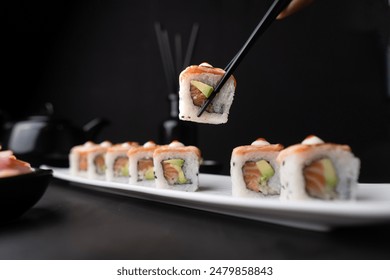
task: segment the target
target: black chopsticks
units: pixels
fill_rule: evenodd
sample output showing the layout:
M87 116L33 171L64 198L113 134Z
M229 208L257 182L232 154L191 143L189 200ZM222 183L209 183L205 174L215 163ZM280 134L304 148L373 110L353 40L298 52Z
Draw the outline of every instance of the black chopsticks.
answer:
M263 34L265 31L272 23L281 11L283 11L292 0L274 0L270 7L267 11L250 36L243 46L225 68L225 73L207 100L203 104L198 112L197 116L200 117L226 82L230 77L249 50L254 44L259 36Z

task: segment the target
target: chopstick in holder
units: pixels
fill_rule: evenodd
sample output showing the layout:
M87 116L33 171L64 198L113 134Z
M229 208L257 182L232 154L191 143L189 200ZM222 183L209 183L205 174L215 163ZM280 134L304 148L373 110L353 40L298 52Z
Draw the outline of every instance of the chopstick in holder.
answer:
M174 75L171 70L169 65L171 64L170 59L167 50L166 45L165 38L163 38L163 31L161 26L160 23L156 22L154 28L155 26L156 35L159 48L164 70L169 91L174 93L175 89L171 81L174 79Z
M178 76L182 69L182 39L180 34L176 34L175 37L175 50L176 68L176 73Z
M177 92L177 86L175 80L176 75L175 71L174 60L172 54L170 45L168 32L167 30L163 30L162 33L162 39L163 45L167 58L168 66L168 70L170 74L170 79L172 90L172 92Z
M199 28L199 24L194 22L186 51L185 57L183 60L182 40L182 36L179 34L175 34L173 47L174 53L174 57L172 54L172 49L170 43L168 32L167 30L163 28L159 22L155 22L154 26L156 34L158 46L159 48L168 87L170 93L177 93L178 89L177 77L182 70L189 65L194 49Z
M285 9L292 0L274 0L270 7L265 14L256 27L243 46L225 68L225 73L207 100L203 104L198 112L197 116L200 117L229 78L238 66L239 64L254 44L260 35L262 35L266 30L273 22L280 12Z
M185 57L183 63L183 68L189 66L190 62L192 56L196 41L199 28L199 24L198 23L194 23L192 27L191 33L190 35L189 42L187 48Z

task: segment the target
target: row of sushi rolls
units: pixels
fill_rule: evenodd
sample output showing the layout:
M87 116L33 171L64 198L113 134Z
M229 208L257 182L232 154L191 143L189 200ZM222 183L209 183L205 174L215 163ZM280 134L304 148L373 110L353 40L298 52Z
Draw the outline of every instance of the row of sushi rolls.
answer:
M348 145L328 143L311 134L300 143L285 148L282 144L271 144L261 137L249 145L235 147L231 152L230 171L232 187L232 195L236 197L252 197L256 198L277 197L283 200L355 200L361 161L352 152ZM71 175L84 177L91 179L104 180L142 186L150 186L161 189L168 189L192 192L199 190L199 169L202 162L201 150L194 146L186 146L178 140L161 146L150 140L142 145L136 142L113 144L107 140L98 144L90 142L72 148L69 157ZM212 92L224 73L223 69L215 68L206 62L201 64L187 67L179 76L179 116L181 120L213 124L226 123L234 95L236 84L235 78L231 76L202 115L198 115L199 109Z

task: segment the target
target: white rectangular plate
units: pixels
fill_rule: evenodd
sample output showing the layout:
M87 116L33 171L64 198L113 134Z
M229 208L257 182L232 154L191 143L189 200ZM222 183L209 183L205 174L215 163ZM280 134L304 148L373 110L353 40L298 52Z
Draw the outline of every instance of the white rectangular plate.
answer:
M71 176L68 169L62 168L45 167L52 169L56 178L83 185L95 186L104 190L116 190L123 195L207 211L266 222L299 228L320 231L328 231L334 228L390 223L390 184L359 184L356 201L339 202L311 201L290 202L280 201L276 198L239 198L231 196L231 181L229 176L205 174L199 174L200 187L197 192L185 192L172 190L158 189L151 187L140 186L99 180L93 180L79 177Z

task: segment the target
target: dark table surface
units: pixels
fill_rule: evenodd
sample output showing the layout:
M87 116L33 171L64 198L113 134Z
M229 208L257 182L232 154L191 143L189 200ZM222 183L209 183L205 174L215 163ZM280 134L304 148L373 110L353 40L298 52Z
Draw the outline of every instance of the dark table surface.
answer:
M66 182L54 179L40 201L19 219L0 226L0 259L184 259L390 259L390 224L385 225L344 229L325 233L302 230L180 207L142 200L104 192L85 187L72 185Z

